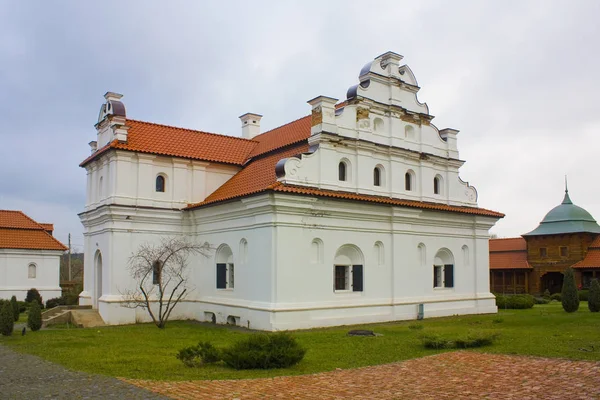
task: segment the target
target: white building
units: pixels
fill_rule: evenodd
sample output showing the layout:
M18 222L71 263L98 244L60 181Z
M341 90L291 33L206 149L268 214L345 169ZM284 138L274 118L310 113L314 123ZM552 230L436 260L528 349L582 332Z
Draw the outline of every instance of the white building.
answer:
M183 235L198 243L208 243L217 250L208 258L200 256L190 259L190 273L195 289L177 309L174 317L234 323L256 329L279 330L417 318L419 305L423 305L424 317L496 312L495 300L489 289L488 231L503 214L477 207L477 190L459 178L460 159L457 147L457 130L435 128L427 105L417 100L419 87L410 68L400 64L402 56L388 51L361 69L358 84L349 88L346 101L320 96L310 100L311 114L261 135L259 114L242 114L242 138L231 137L128 119L120 95L107 92L96 126L97 140L90 143L93 154L80 165L88 171L87 202L80 217L85 229L85 281L80 303L94 305L108 324L121 324L147 320L146 312L122 307L122 291L135 285L126 268L129 256L144 242L152 242L166 236Z
M37 288L44 301L61 296L61 289L59 285L60 273L60 257L67 248L52 236L53 224L38 223L20 211L0 210L0 299L9 299L14 295L18 300L23 301L29 288Z

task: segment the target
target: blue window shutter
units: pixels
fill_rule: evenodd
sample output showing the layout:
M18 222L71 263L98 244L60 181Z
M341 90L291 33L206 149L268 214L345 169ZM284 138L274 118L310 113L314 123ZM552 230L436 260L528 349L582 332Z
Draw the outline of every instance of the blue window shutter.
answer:
M355 291L363 291L363 266L361 265L353 265L352 270L352 290Z
M224 263L218 263L217 266L217 280L216 285L217 289L225 289L226 287L226 264Z
M449 264L444 266L444 275L445 287L453 287L453 264Z

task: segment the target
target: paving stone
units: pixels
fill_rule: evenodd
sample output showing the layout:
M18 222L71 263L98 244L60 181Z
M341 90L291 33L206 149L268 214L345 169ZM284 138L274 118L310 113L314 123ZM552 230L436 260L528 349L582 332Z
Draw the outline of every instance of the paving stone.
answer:
M600 363L517 356L497 355L460 351L389 364L348 370L339 370L311 375L243 380L199 381L168 382L135 380L126 381L174 399L240 399L317 399L322 400L355 399L385 400L392 399L494 399L537 399L600 399Z
M41 359L35 356L18 353L0 344L0 399L89 399L165 399L166 397L127 383L114 378L71 371L59 365Z

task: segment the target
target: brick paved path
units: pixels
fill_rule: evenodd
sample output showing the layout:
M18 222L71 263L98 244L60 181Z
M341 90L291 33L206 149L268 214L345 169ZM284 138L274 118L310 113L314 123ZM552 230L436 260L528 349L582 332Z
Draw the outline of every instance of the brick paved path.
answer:
M139 386L176 399L317 399L321 400L338 399L499 399L558 399L563 400L600 399L600 363L516 356L483 354L470 352L453 352L385 365L348 370L341 370L311 375L246 380L196 381L178 382L128 381Z

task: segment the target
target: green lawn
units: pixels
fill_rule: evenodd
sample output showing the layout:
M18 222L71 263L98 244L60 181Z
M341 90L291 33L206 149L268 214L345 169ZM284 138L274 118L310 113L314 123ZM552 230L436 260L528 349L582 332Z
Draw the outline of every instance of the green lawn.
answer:
M297 366L281 370L236 371L219 364L197 368L187 368L174 356L180 348L196 344L199 340L210 341L217 346L225 346L251 333L244 330L188 321L171 321L163 331L150 324L146 324L90 329L48 329L37 332L28 332L26 336L0 337L0 343L8 345L18 351L37 355L72 369L120 377L159 380L232 379L304 374L332 370L336 368L352 368L386 363L435 354L441 351L423 349L418 338L424 333L435 333L449 337L466 334L471 331L498 331L501 336L494 345L477 350L484 352L529 355L600 361L600 313L589 313L586 302L582 302L578 313L566 314L557 301L547 305L536 305L533 309L501 311L496 315L463 316L369 325L308 330L294 332L300 343L308 349L305 359ZM370 329L383 335L375 337L348 337L347 330L357 328ZM416 324L422 325L424 329L409 329Z

